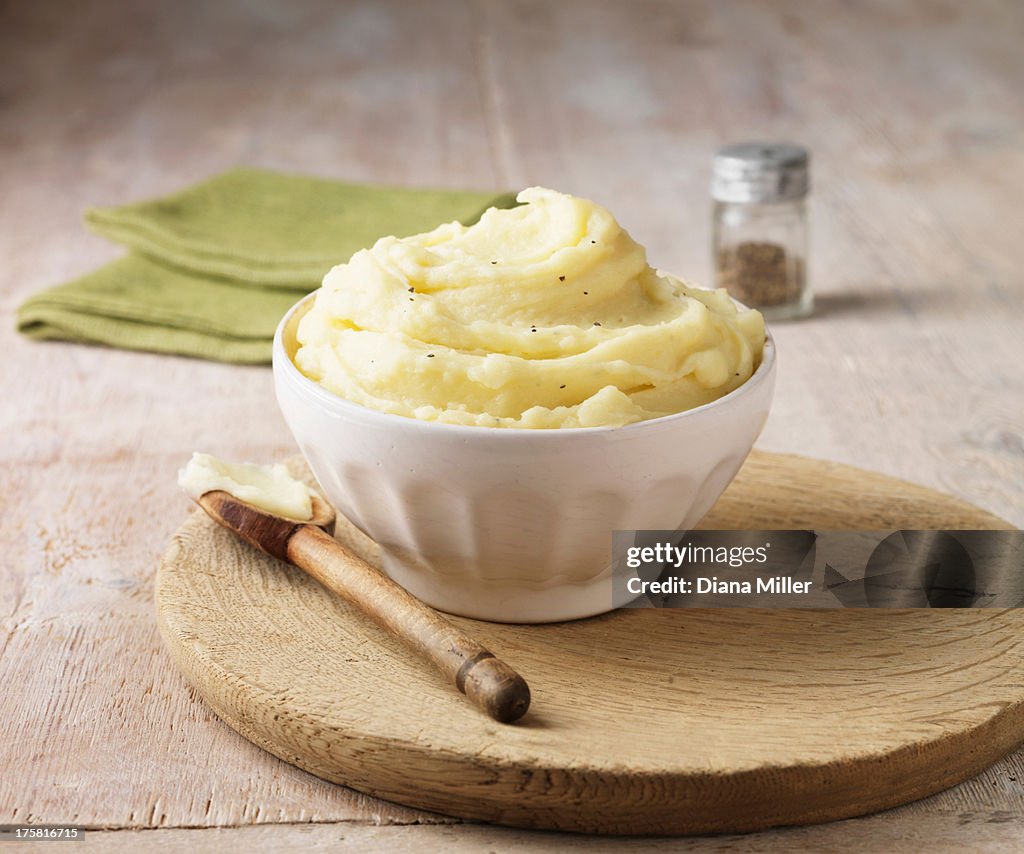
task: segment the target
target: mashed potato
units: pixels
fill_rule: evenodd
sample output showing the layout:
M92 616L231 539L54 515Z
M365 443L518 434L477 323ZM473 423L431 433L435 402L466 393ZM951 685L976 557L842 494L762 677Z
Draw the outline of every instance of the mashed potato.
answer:
M765 338L764 322L758 311L738 311L725 292L694 289L649 267L644 249L623 230L608 211L592 202L535 186L519 194L520 207L488 210L472 227L450 222L426 234L403 238L387 237L328 272L310 310L299 323L296 365L307 376L343 398L369 408L418 419L465 425L516 428L564 428L623 425L693 408L723 396L746 381L758 365Z

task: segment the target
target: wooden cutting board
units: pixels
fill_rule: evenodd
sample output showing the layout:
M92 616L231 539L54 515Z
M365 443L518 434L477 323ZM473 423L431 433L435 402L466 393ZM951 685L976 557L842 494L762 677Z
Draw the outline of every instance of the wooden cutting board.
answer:
M820 822L888 808L941 790L970 777L1024 741L1024 610L878 611L626 610L588 620L541 626L500 625L457 619L524 674L533 688L534 707L518 725L495 724L405 653L399 644L296 569L263 556L195 511L174 538L157 575L157 612L162 635L182 673L225 722L264 749L320 777L397 802L448 814L512 825L619 834L671 834L748 831L776 825ZM707 528L931 529L1006 528L1005 521L955 499L871 472L798 457L755 453L704 523ZM372 561L374 545L348 525L338 535Z

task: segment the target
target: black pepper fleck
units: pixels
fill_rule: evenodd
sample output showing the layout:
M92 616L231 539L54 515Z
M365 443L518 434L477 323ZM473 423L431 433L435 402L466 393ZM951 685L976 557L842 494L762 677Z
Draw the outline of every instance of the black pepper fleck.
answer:
M565 275L561 275L557 278L559 278L559 281L565 281L566 276Z
M586 291L583 292L584 295L588 295L590 293Z
M408 292L413 293L415 293L415 288L413 287L409 287L408 290Z
M492 260L489 262L493 265L495 265L498 263L497 260Z
M427 354L427 358L434 358L435 354L434 354L430 353L432 354Z
M565 389L567 385L563 384L558 388L563 389Z
M594 322L593 326L601 326L601 323L599 322Z
M593 244L596 244L596 240L591 240L592 245Z

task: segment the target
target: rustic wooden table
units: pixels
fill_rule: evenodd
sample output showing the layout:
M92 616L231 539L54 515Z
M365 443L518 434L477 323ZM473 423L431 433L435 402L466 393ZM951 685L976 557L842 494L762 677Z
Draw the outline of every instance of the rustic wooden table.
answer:
M1019 849L1024 835L1024 750L951 791L885 814L829 825L739 837L687 840L598 840L472 825L395 806L322 782L262 752L219 722L187 689L160 645L152 612L154 564L188 504L175 485L175 471L195 447L232 457L271 459L295 451L273 399L269 371L18 338L12 312L22 297L113 258L119 251L85 232L80 219L84 207L158 194L240 163L410 185L513 187L542 183L598 199L618 214L657 265L705 281L709 278L708 167L717 144L753 136L795 139L814 150L812 269L820 309L812 320L775 328L781 354L777 402L759 446L858 464L945 490L1024 526L1024 101L1024 7L1014 2L764 3L444 0L440 2L95 2L39 5L23 0L0 7L0 277L4 316L0 543L0 822L72 822L98 828L88 839L107 850L349 847L368 850L822 850L855 845L890 850Z

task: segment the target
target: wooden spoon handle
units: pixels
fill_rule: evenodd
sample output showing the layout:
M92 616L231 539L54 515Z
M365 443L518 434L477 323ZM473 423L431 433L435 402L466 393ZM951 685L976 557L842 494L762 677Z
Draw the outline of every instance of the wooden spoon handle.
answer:
M431 663L465 695L495 720L512 723L526 713L530 703L530 689L519 674L476 641L383 574L355 555L319 528L306 525L297 530L287 543L287 558L325 586L353 604Z

